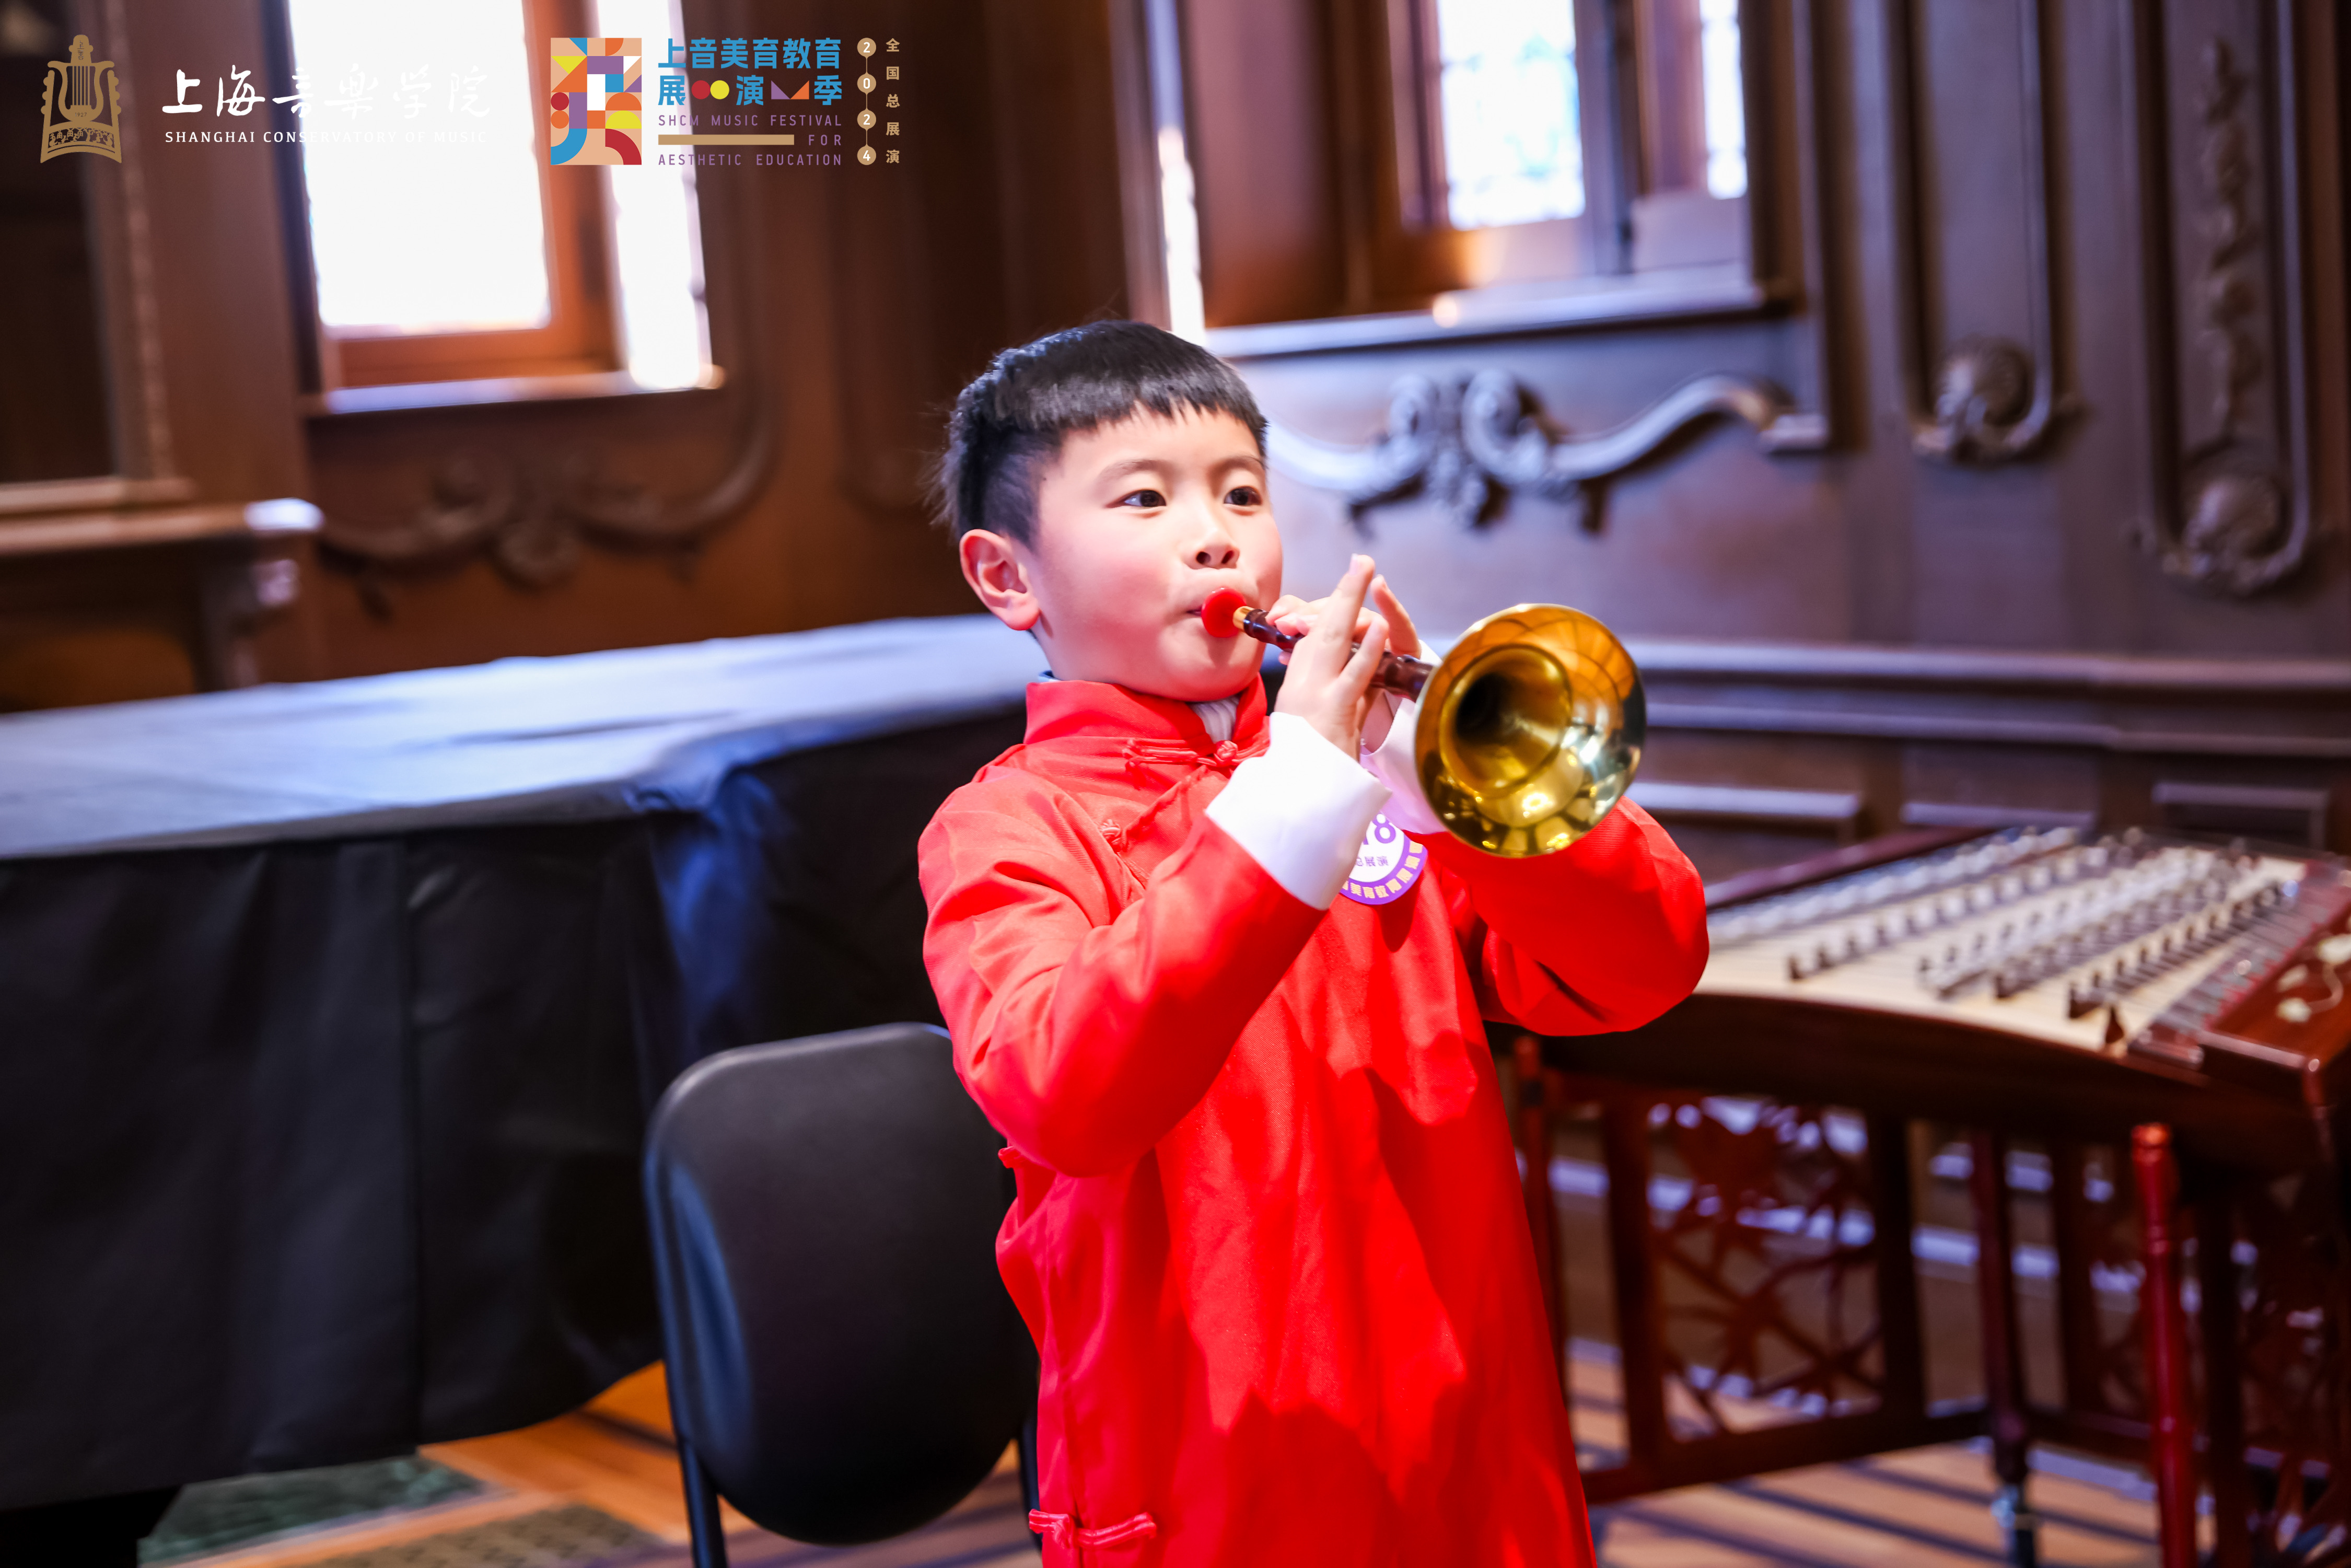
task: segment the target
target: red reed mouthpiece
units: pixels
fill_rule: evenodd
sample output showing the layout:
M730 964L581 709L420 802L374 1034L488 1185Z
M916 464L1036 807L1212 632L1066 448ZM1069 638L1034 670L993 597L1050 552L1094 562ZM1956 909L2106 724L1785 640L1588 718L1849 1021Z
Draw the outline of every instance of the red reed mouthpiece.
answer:
M1222 638L1237 636L1241 632L1243 621L1249 608L1245 597L1236 590L1228 588L1217 591L1208 597L1200 611L1205 628L1210 635Z

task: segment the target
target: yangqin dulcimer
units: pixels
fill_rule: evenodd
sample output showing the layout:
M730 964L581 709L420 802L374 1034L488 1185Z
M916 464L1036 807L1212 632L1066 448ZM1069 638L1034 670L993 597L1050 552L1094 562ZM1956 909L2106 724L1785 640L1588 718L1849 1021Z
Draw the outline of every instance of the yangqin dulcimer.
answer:
M1708 922L1714 952L1700 989L1707 995L1767 997L1943 1019L2099 1055L2163 1063L2299 1090L2313 1064L2332 1062L2351 1035L2345 985L2351 969L2351 879L2334 857L2157 838L2135 832L2100 840L2063 829L2011 831L1722 908Z
M1652 1026L1573 1051L1578 1068L1714 1089L1801 1092L2056 1136L2113 1136L2147 1121L2175 1122L2182 1146L2227 1165L2286 1170L2331 1155L2351 1031L2351 872L2333 854L2130 832L2096 838L2072 829L2016 829L1991 834L1910 833L1719 884L1709 893L1710 959L1694 997ZM1760 1032L1776 1044L1759 1051L1747 1038Z
M1523 1042L1517 1081L1544 1075L1533 1099L1575 1104L1597 1094L1740 1096L1857 1113L1891 1144L1918 1121L1961 1130L1972 1141L1988 1432L2018 1559L2030 1560L2032 1516L2022 1502L2026 1448L2033 1438L2058 1438L2150 1462L2157 1477L2167 1568L2194 1561L2198 1474L2210 1484L2220 1521L2216 1563L2250 1563L2272 1524L2303 1532L2337 1513L2351 1542L2351 1489L2279 1486L2282 1471L2342 1475L2351 1455L2321 1411L2307 1446L2263 1436L2272 1401L2244 1392L2277 1357L2273 1343L2253 1354L2238 1343L2261 1322L2342 1321L2347 1310L2340 1149L2351 1034L2351 872L2331 853L2143 833L2024 829L1903 833L1709 889L1710 959L1694 996L1656 1021L1623 1034ZM2145 1400L2108 1399L2104 1372L2068 1365L2065 1408L2028 1402L2018 1337L2006 1177L2011 1137L2044 1141L2061 1173L2053 1195L2061 1273L2069 1268L2066 1203L2078 1207L2085 1149L2115 1149L2137 1197ZM1588 1475L1596 1497L1735 1473L1742 1444L1775 1465L1936 1438L1915 1369L1889 1368L1878 1413L1844 1439L1742 1433L1703 1454L1656 1436L1616 1484ZM1680 1270L1631 1198L1610 1218L1628 1407L1650 1370L1671 1376L1660 1282ZM2256 1298L2288 1270L2246 1260L2287 1232L2247 1218L2287 1177L2296 1248L2317 1260L2325 1300L2273 1312ZM2086 1283L2061 1309L2064 1357L2088 1361L2103 1322ZM1609 1155L1643 1162L1609 1180L1645 1188L1656 1113L1643 1105ZM1910 1354L1893 1319L1916 1311L1915 1284L1881 1297L1888 1364ZM1875 1166L1892 1216L1909 1213L1906 1157L1887 1153ZM2226 1226L2232 1244L2189 1250L2188 1234ZM2317 1380L2351 1387L2332 1348ZM2202 1316L2201 1342L2188 1338L2183 1296ZM2248 1449L2262 1449L2270 1479L2249 1478ZM2205 1376L2190 1379L2190 1343L2199 1343ZM1909 1226L1879 1224L1880 1248Z

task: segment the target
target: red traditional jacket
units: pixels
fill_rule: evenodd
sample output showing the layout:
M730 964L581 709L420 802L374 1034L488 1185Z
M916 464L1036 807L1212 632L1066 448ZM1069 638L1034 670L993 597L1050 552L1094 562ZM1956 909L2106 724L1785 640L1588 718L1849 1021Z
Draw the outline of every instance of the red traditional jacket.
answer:
M1267 870L1280 848L1251 850L1207 812L1233 773L1268 746L1264 693L1250 685L1230 742L1214 743L1189 706L1099 683L1032 685L1026 739L947 800L920 841L928 967L968 1090L1008 1139L1019 1194L998 1239L1000 1269L1040 1349L1040 1465L1046 1568L1591 1565L1593 1551L1541 1303L1512 1145L1481 1019L1556 1034L1623 1030L1647 1020L1690 991L1707 956L1702 891L1687 860L1647 816L1627 801L1569 852L1524 861L1488 857L1435 833L1418 881L1385 904L1301 899ZM1322 741L1331 765L1363 771Z

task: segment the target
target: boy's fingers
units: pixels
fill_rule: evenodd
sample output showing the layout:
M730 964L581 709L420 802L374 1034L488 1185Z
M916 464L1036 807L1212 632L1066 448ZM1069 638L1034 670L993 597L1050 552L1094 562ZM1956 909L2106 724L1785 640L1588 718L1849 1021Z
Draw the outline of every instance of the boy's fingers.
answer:
M1384 619L1374 614L1343 672L1343 682L1358 693L1367 690L1385 650L1387 642L1387 626Z
M1416 627L1383 575L1374 578L1372 587L1374 602L1389 623L1391 646L1401 653L1416 654L1421 647Z
M1348 656L1344 646L1350 633L1345 630L1353 627L1369 575L1365 558L1356 557L1332 593L1315 607L1318 612L1305 639L1334 651L1328 667L1334 673L1343 666Z
M1318 618L1318 628L1334 626L1356 627L1372 573L1372 564L1368 557L1354 556L1332 594L1323 603L1324 613Z
M1285 593L1267 613L1269 618L1284 630L1304 632L1315 624L1328 602L1327 599L1308 601Z

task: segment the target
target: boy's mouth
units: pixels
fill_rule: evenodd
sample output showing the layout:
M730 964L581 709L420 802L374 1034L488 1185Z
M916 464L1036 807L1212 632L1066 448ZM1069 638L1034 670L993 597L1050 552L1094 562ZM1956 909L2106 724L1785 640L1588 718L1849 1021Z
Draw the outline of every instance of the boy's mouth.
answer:
M1196 599L1189 600L1176 619L1198 622L1207 604L1218 594L1228 591L1240 596L1243 602L1253 608L1258 608L1256 600L1248 587L1238 583L1222 584Z

